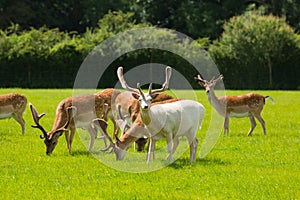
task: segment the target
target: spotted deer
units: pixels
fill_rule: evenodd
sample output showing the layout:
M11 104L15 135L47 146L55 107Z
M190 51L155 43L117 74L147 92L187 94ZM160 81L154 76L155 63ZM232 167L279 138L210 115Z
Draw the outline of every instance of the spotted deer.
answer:
M63 100L58 104L56 111L56 115L51 131L47 132L40 123L40 119L46 114L37 115L39 114L31 103L30 107L33 119L36 124L31 127L41 129L42 134L39 138L43 139L46 146L46 154L48 155L52 153L58 143L58 139L64 132L67 143L67 146L70 154L72 151L72 144L74 135L77 127L78 128L86 129L89 133L91 137L89 147L89 151L92 151L93 146L97 133L97 131L92 124L92 121L97 118L104 119L106 122L109 117L111 119L114 125L114 132L117 128L114 119L111 114L111 100L115 95L119 94L119 91L112 89L106 89L102 91L95 94L83 95L74 97L70 97ZM108 111L104 113L104 104L108 104ZM106 145L106 141L104 137L105 146Z
M123 76L123 67L118 67L118 76L123 88L132 92L133 97L138 100L140 109L138 117L141 126L136 125L142 131L141 127L145 127L145 134L149 134L150 139L149 144L149 148L147 156L148 164L153 156L154 158L155 142L162 138L166 138L168 146L168 151L169 153L168 158L172 163L173 159L173 155L178 145L178 137L186 136L190 145L190 163L196 161L196 153L198 142L196 135L198 128L201 124L204 116L204 108L200 103L189 100L182 100L174 99L168 100L151 105L152 102L156 95L168 89L170 76L171 76L171 67L166 67L166 78L165 82L162 86L162 88L153 90L151 83L147 93L143 93L138 83L136 89L128 86ZM110 139L111 146L116 154L117 159L122 160L125 156L128 144L132 143L136 138L134 133L130 134L128 133L136 127L132 126L123 137L122 137L115 143ZM108 135L105 131L105 125L103 120L98 120L97 123L99 128L101 128L106 135Z
M263 130L265 136L266 132L265 122L262 117L261 113L265 104L265 99L270 99L273 103L273 99L269 96L263 96L259 94L251 93L245 94L238 96L224 96L218 97L215 95L214 88L217 82L223 79L223 75L219 75L219 77L215 79L208 81L203 78L201 74L194 78L197 80L199 85L205 88L208 98L210 103L219 114L225 118L224 123L224 134L229 134L229 117L236 117L240 118L245 117L249 117L251 123L251 127L247 135L250 136L256 126L255 118L261 123Z
M26 134L25 133L25 121L23 117L23 114L26 108L27 102L27 98L24 96L20 94L16 93L12 93L8 94L0 95L0 119L12 118L17 122L20 124L22 131L22 135Z

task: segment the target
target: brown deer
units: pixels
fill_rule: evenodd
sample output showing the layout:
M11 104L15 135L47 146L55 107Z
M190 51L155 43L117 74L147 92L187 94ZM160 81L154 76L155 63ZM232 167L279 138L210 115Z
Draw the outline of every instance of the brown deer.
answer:
M251 93L238 96L226 96L218 97L215 95L214 88L217 82L223 79L223 75L219 75L219 77L215 79L209 80L211 81L204 80L200 73L195 79L197 80L199 85L205 88L210 104L212 105L219 114L225 118L224 125L224 134L229 134L229 117L236 117L240 118L245 117L249 117L251 123L251 127L247 135L250 136L256 126L255 118L261 123L265 136L266 132L265 122L262 117L261 113L265 104L265 99L270 99L273 103L273 99L269 96L263 96L259 94Z
M22 116L26 108L27 102L27 98L24 96L20 94L15 93L12 93L8 94L0 95L0 119L12 118L20 124L22 129L22 135L26 134L25 133L25 121Z
M89 147L89 151L92 151L93 144L97 134L96 130L92 124L93 119L99 118L105 120L106 122L109 117L113 122L114 124L114 131L118 130L117 129L116 124L111 114L111 102L115 95L119 94L120 92L114 89L106 89L102 91L95 94L85 95L74 97L70 97L65 99L58 104L56 111L56 115L52 129L50 132L45 131L42 125L40 125L40 120L45 114L38 115L38 113L31 103L30 107L35 124L33 127L41 130L43 134L39 138L43 139L46 146L46 154L48 155L52 153L56 146L58 142L58 138L64 133L66 138L67 144L68 149L71 154L72 150L72 144L74 135L77 128L82 128L87 130L91 136L90 141ZM104 112L105 103L107 106L107 112ZM105 146L106 145L106 141L104 137Z
M140 122L136 121L140 110L140 108L138 100L133 97L132 92L126 91L121 93L115 98L115 99L112 108L114 114L115 120L119 125L119 126L122 131L122 135L128 131L131 126L136 127L138 123ZM148 138L144 136L143 135L144 130L141 130L140 134L137 134L142 137L136 138L136 140L134 143L134 150L137 149L138 151L142 151L144 148L148 140ZM152 100L153 103L157 102L161 102L167 100L175 98L171 96L170 95L161 93L162 94L155 95L153 101ZM137 148L136 149L136 144L137 144Z
M123 88L132 92L132 95L138 100L140 109L137 118L135 122L125 134L115 143L112 140L105 131L105 123L101 120L97 120L95 124L99 128L103 130L104 134L108 137L118 160L124 159L128 146L136 140L138 134L148 134L150 138L149 148L147 158L147 162L150 162L150 157L154 156L155 142L162 138L166 138L168 145L168 150L169 154L168 157L171 162L173 161L173 154L177 147L179 142L178 137L186 136L190 145L190 162L196 161L196 152L198 141L196 137L196 133L201 123L204 116L204 108L200 103L189 100L172 99L151 104L154 98L161 92L165 91L168 87L171 74L171 67L166 67L166 80L161 89L152 90L152 83L149 87L148 93L143 93L138 83L137 89L129 87L123 77L123 68L119 67L118 72L118 76Z

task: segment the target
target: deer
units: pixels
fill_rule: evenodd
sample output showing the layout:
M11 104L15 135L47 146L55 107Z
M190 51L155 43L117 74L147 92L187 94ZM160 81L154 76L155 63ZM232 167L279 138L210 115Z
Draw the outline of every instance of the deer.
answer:
M171 74L171 67L166 67L166 78L162 88L156 89L152 89L152 84L151 82L147 93L143 93L139 83L137 83L137 88L133 88L127 85L123 75L123 67L119 67L117 73L119 79L123 88L128 91L132 92L133 97L138 100L140 109L137 119L140 124L140 126L136 123L137 127L146 127L144 128L140 128L139 133L144 130L144 134L149 134L150 139L148 152L146 160L149 164L152 156L154 158L155 142L162 138L166 138L168 149L168 161L174 162L173 155L179 143L178 137L186 136L190 145L190 163L195 162L196 160L196 153L198 142L196 135L199 126L201 126L204 115L204 106L198 102L190 100L186 100L172 99L156 103L152 105L150 104L156 96L160 93L167 90L169 85L169 81ZM115 143L110 139L109 139L118 160L124 158L128 145L135 140L137 131L136 130L130 135L130 131L136 127L132 127ZM103 119L94 124L100 128L101 128L105 135L108 135L103 124Z
M0 95L0 119L5 119L10 118L12 117L16 122L20 124L22 131L22 135L25 135L25 121L23 117L23 113L25 112L27 103L27 98L23 95L16 93L12 93L8 94Z
M132 96L132 92L126 91L121 93L115 98L113 103L112 110L114 114L115 120L122 131L122 136L133 124L133 127L139 127L140 123L136 120L140 109L139 104L137 99L136 99ZM144 148L148 140L148 138L144 135L140 134L141 137L134 141L134 151L143 151ZM152 102L155 103L155 102L159 102L175 98L167 94L162 93L157 95L156 95ZM144 130L142 130L143 134Z
M81 128L87 130L91 136L89 146L89 150L91 153L94 143L94 141L97 135L97 131L92 123L93 119L100 118L106 121L110 118L114 125L114 133L117 129L116 123L111 113L111 104L112 98L120 93L120 92L114 89L106 89L102 91L95 94L90 94L73 97L69 97L61 101L58 105L56 111L56 115L51 131L47 132L40 123L40 119L46 114L43 113L39 115L37 111L31 103L30 108L35 125L31 127L39 129L42 133L39 138L43 139L46 146L46 154L49 155L52 153L58 143L58 139L64 132L66 140L68 149L70 154L72 153L72 146L73 138L77 128ZM107 112L104 112L105 104L107 104ZM103 137L105 145L107 146L106 142L105 137Z
M270 99L274 104L274 100L269 96L263 96L259 94L254 93L250 93L237 96L224 96L218 97L215 95L214 88L217 82L223 80L223 74L219 75L216 79L213 78L209 81L204 79L200 73L195 78L198 82L199 85L205 88L208 99L213 108L217 111L218 114L225 118L224 123L224 135L229 134L229 117L235 117L239 118L248 117L251 123L251 127L248 132L248 136L252 136L251 135L253 131L256 126L256 122L255 117L259 121L263 129L264 135L266 135L266 131L265 122L261 115L263 109L265 104L265 99Z

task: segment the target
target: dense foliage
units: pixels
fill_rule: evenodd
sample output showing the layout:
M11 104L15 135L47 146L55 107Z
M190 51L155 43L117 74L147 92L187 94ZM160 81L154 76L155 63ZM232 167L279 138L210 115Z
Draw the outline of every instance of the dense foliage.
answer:
M263 16L255 14L246 14L242 16L233 17L224 27L224 32L221 38L210 47L210 53L214 58L221 72L224 73L227 85L231 88L238 88L247 89L245 88L258 89L266 88L273 89L297 89L300 85L298 75L300 71L298 66L300 54L299 49L299 39L292 28L285 23L284 18L279 18L272 16Z
M110 11L115 11L122 10L124 13L129 11L134 13L134 19L139 23L150 23L160 27L173 29L186 34L194 38L204 37L217 38L222 32L222 27L225 21L232 17L243 13L250 6L257 8L261 6L265 8L267 14L272 14L276 16L286 16L287 22L298 30L300 27L299 17L300 13L300 0L258 0L251 1L231 0L169 0L171 1L160 0L65 0L0 0L0 28L4 29L10 26L11 22L20 24L23 29L29 29L30 27L39 28L46 25L50 28L58 28L64 31L76 31L80 33L85 33L86 27L96 27L99 20Z
M217 1L204 0L200 1L162 1L158 0L120 1L110 0L105 2L92 0L83 1L79 0L53 1L15 1L0 0L0 58L1 78L0 87L61 88L67 88L72 87L78 70L85 58L97 45L119 33L136 28L147 27L165 27L173 30L152 31L151 41L154 44L160 45L163 38L176 38L175 30L186 34L194 38L198 42L183 41L180 46L173 45L173 48L186 49L196 49L203 48L209 51L212 57L217 64L221 73L225 75L225 85L229 88L274 89L299 89L300 83L296 76L300 72L297 66L299 55L299 36L295 33L299 28L299 22L297 18L300 8L298 0L284 1L252 1L247 3L233 0ZM131 67L146 63L160 63L170 65L183 74L197 88L199 88L192 78L196 73L189 63L178 55L157 49L145 49L131 52L121 56L113 62L107 72L107 76L100 80L99 87L112 87L115 82L115 68L120 65ZM118 41L112 45L120 51L125 48L133 50L136 40L129 35L129 39L125 41ZM261 14L249 14L249 10L258 10ZM194 51L187 51L192 53L186 57L193 57ZM144 41L146 37L141 36L140 41Z

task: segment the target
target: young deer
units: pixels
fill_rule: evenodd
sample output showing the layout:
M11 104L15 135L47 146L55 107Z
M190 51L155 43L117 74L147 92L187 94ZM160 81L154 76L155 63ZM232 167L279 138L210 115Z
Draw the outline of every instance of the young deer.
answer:
M213 78L211 81L204 80L200 73L195 79L197 80L199 85L205 88L208 98L210 103L221 116L225 117L224 126L224 134L229 134L229 117L236 117L240 118L245 117L249 117L251 123L251 127L247 135L250 136L256 126L255 118L261 123L265 136L266 134L265 122L261 115L265 103L265 99L269 99L273 102L272 98L268 96L263 96L258 94L252 93L242 95L238 96L228 96L216 97L214 90L214 88L217 82L223 79L223 75L221 75L216 79Z
M28 99L24 96L20 94L15 93L11 93L9 94L1 95L0 98L0 119L12 118L20 124L22 129L22 135L26 134L25 133L25 121L22 116L26 108L27 100Z
M149 149L147 157L147 162L149 163L151 158L154 154L155 144L156 141L162 138L166 138L168 146L168 150L169 154L168 157L171 162L173 161L173 155L178 145L178 137L186 136L190 145L190 162L194 162L196 159L196 151L198 143L196 136L198 128L201 124L204 114L204 107L199 103L194 101L173 99L161 102L151 105L154 98L160 93L168 89L170 76L171 76L171 68L166 66L166 75L165 82L160 89L152 90L152 84L149 85L148 93L143 93L138 82L137 88L128 87L123 75L123 68L119 66L117 74L123 88L129 91L131 91L134 98L138 99L140 109L139 113L142 123L150 133Z
M113 118L109 113L111 112L111 100L113 96L118 94L119 92L113 89L107 89L95 94L85 95L74 97L70 97L65 99L58 104L56 111L56 115L52 130L48 132L40 125L39 121L45 114L38 115L36 110L30 103L30 107L34 121L36 125L32 126L41 130L43 134L39 138L43 139L46 146L46 154L48 155L52 153L56 146L58 142L58 138L64 133L66 138L68 150L71 154L72 148L72 143L76 128L82 128L88 130L91 137L89 147L89 151L92 151L93 144L97 134L97 131L92 124L92 121L97 118L103 119L107 121L108 116L112 120L115 126L113 130L117 130L116 124ZM108 112L104 112L105 103L108 105ZM106 141L104 137L105 146L106 145ZM71 133L69 135L69 129Z

